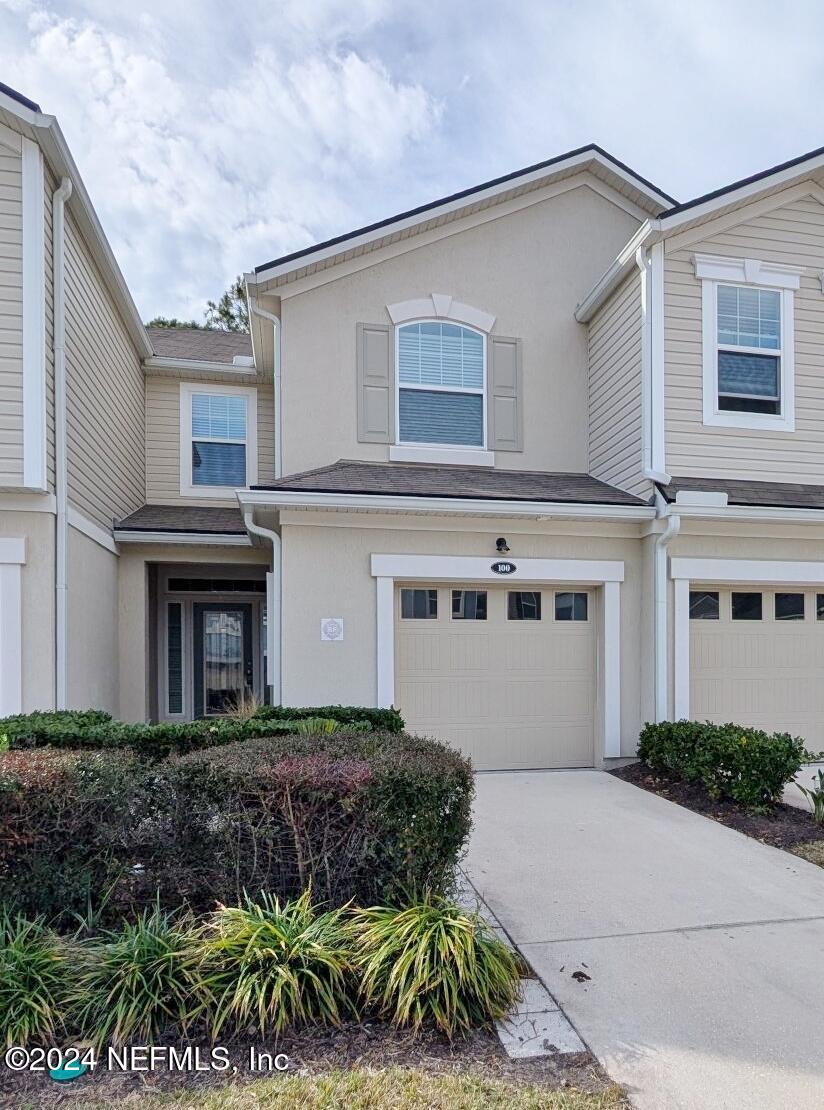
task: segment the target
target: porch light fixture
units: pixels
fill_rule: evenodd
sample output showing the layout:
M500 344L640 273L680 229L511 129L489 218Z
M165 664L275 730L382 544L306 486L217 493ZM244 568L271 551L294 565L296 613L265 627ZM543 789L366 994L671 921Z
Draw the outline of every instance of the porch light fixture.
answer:
M499 537L496 541L496 549L498 553L503 554L508 553L510 550L505 537Z

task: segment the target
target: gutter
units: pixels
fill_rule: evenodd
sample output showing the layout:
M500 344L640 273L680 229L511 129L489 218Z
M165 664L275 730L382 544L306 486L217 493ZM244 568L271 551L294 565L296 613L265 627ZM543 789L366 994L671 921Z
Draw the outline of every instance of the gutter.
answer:
M64 177L52 198L53 308L53 341L55 389L55 459L56 519L55 586L55 708L59 710L68 708L68 507L67 392L65 354L65 205L72 193L73 186L70 178Z
M244 511L244 523L249 533L271 542L272 546L272 570L266 575L267 589L267 665L266 684L271 688L273 705L282 705L282 549L281 536L273 530L262 527L254 522L254 515L252 511Z
M667 522L663 532L656 537L653 560L654 634L654 695L655 717L657 722L667 720L669 716L668 695L669 677L668 606L667 550L672 540L679 534L681 523L680 515L673 513L660 491L656 490L655 499L657 518Z
M401 496L373 494L286 491L253 489L238 491L238 498L242 508L247 510L255 507L346 510L358 510L367 512L412 513L465 516L510 517L525 517L543 521L559 519L635 522L652 521L657 515L654 507L640 503L636 505L611 505L599 504L421 496Z
M237 533L181 532L119 529L115 527L113 534L114 542L132 544L184 544L202 546L252 546L248 535Z

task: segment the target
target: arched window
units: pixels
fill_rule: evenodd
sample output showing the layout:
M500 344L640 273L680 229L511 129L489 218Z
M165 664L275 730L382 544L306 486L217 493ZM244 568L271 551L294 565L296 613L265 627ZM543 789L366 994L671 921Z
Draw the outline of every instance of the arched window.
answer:
M486 448L486 339L482 332L457 324L441 321L419 321L397 327L397 423L399 443Z

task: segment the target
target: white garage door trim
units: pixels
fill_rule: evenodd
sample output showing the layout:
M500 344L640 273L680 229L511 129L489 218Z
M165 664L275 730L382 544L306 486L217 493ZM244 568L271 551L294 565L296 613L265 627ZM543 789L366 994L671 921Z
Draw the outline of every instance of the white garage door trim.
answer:
M381 708L393 705L395 686L395 614L394 599L395 581L498 582L527 581L537 583L578 584L603 587L603 655L604 663L599 692L604 707L603 750L605 758L619 757L621 750L620 659L620 584L624 579L624 561L574 560L523 558L512 559L516 569L505 577L492 570L494 559L481 557L371 554L371 574L376 580L377 612L377 703Z
M0 718L22 712L22 621L21 566L26 562L26 544L24 538L0 538Z
M689 595L691 582L708 582L729 585L744 583L774 586L791 585L815 586L824 584L824 562L720 559L708 558L671 558L670 575L674 582L674 698L673 713L674 719L690 718L690 648Z

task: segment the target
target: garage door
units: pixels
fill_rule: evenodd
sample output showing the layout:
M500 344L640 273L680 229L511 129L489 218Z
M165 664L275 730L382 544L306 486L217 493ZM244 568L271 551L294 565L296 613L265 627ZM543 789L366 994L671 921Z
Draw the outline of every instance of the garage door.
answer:
M592 766L594 757L596 677L593 595L550 588L516 590L475 586L400 586L396 592L396 701L411 731L444 739L470 756L477 770Z
M767 590L743 587L734 588L710 587L690 590L690 716L695 719L748 724L771 731L787 731L804 737L816 750L824 746L824 594L787 587Z

